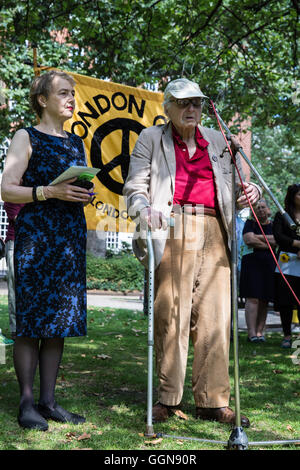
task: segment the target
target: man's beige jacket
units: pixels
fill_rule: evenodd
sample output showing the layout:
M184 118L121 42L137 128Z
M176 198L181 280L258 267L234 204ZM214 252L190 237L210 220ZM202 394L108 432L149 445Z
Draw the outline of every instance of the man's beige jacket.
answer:
M131 156L128 176L124 186L123 193L126 199L128 213L134 220L139 214L140 210L149 205L155 209L160 211L169 219L173 206L173 198L175 186L176 161L171 122L160 126L154 126L144 129L140 134ZM209 142L208 151L215 180L219 208L223 224L228 236L228 243L229 249L231 244L232 210L232 180L231 158L228 151L224 151L226 144L221 132L200 126L198 126L203 138ZM148 263L146 233L142 231L137 223L133 241L133 250L138 259L147 267ZM153 245L156 268L161 261L168 234L168 230L153 231ZM240 182L236 171L236 195L240 188ZM242 176L240 160L237 155L237 162L239 170Z

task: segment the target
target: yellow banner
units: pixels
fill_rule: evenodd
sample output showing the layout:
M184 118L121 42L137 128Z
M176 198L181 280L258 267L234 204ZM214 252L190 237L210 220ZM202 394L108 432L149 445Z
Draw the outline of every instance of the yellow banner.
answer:
M134 231L134 225L128 217L122 191L128 171L130 156L139 134L143 128L162 123L166 121L162 106L163 94L154 92L67 72L76 82L75 90L76 108L72 119L66 122L65 129L78 135L83 139L86 151L88 166L102 169L94 179L96 195L91 202L85 209L88 230L96 230L130 232Z

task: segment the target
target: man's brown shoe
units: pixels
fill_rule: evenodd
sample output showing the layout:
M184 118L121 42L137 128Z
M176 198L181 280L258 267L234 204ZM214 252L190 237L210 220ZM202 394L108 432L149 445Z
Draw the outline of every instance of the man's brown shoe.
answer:
M153 423L158 423L167 421L167 420L172 414L172 410L176 410L176 407L164 405L158 402L153 406L152 411L152 417Z
M227 423L235 425L236 421L236 417L235 413L232 409L228 407L214 408L204 408L196 407L196 418L207 420L217 421L221 423ZM249 427L250 425L249 419L245 416L241 415L241 427Z

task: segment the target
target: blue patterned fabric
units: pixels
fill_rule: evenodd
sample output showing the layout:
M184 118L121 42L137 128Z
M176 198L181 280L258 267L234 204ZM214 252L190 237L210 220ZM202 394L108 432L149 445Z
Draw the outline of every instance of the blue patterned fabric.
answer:
M28 203L20 211L16 221L15 234L15 251L16 315L16 336L43 338L81 336L86 334L86 223L82 203L64 201L52 198L45 201ZM46 134L31 127L26 129L29 134L32 147L32 152L27 169L23 176L22 185L28 187L47 185L72 165L86 166L83 143L78 136L68 133L68 138L57 137Z

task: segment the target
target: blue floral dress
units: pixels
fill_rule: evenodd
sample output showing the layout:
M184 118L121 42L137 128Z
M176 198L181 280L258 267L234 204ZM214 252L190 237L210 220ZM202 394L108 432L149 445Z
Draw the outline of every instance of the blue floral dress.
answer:
M81 336L86 334L86 223L82 203L64 201L52 198L45 201L28 203L20 211L15 224L15 249L14 253L15 265L16 307L16 336L38 338L45 338ZM22 185L28 187L47 185L72 165L86 166L83 142L77 135L67 133L67 138L51 136L31 127L26 129L30 137L32 152L27 169L23 176Z

